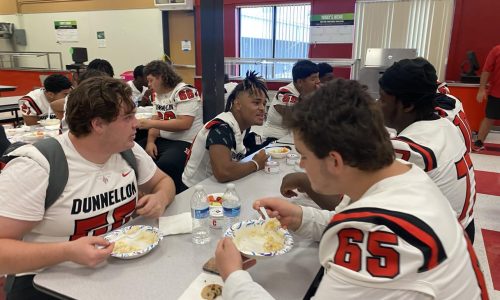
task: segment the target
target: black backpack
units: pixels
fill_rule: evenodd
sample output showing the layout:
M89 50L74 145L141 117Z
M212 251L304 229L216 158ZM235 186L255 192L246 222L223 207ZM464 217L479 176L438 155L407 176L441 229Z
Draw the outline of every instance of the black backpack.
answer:
M55 138L47 138L32 144L47 160L50 166L45 202L45 209L47 209L57 200L64 190L68 180L69 172L66 157L61 145ZM18 142L17 143L11 144L0 158L0 170L11 160L17 157L17 156L8 155L14 150L26 145L26 143ZM132 149L129 149L120 153L123 158L132 167L137 177L137 163L134 155Z

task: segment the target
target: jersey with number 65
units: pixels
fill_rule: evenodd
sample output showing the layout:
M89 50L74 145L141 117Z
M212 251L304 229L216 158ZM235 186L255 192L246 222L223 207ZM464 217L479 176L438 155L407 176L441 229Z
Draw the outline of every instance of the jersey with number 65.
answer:
M459 134L458 130L447 119L441 118L440 119L425 121L419 121L412 124L399 133L397 137L391 140L397 157L413 163L425 171L439 188L449 201L456 214L457 218L465 228L473 219L473 208L476 196L474 172L473 165L462 139Z
M313 299L318 300L337 298L342 299L436 299L458 300L488 299L484 278L479 268L476 255L461 226L457 221L449 204L429 177L419 168L414 166L404 174L386 178L378 182L367 190L361 198L335 213L303 206L303 215L302 224L297 233L317 237L321 226L327 217L333 215L321 238L319 249L320 264L326 269Z
M197 90L192 86L185 83L181 82L170 92L166 94L155 94L155 100L153 106L153 114L157 116L159 120L169 120L178 118L181 115L194 117L193 123L189 129L175 132L160 130L160 137L171 140L179 140L191 143L196 135L203 125L201 99Z

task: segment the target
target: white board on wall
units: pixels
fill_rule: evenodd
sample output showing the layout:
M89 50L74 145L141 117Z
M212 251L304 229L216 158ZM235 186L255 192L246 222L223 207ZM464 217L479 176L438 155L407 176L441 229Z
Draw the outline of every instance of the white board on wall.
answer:
M79 12L45 13L14 15L6 15L0 16L0 22L4 19L15 24L15 28L26 30L27 46L17 46L16 51L31 51L62 52L63 66L73 63L69 51L69 47L87 47L89 61L95 58L107 59L113 66L117 78L123 71L133 70L135 66L147 63L152 60L161 58L163 53L161 13L158 9L133 9L131 10L94 11ZM78 42L64 43L57 43L54 33L54 21L60 20L75 20L78 25ZM106 47L102 48L98 47L96 31L106 31Z

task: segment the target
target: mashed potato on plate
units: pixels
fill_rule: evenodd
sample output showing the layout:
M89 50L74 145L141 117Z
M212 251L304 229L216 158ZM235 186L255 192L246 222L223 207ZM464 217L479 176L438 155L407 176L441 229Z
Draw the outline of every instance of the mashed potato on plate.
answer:
M234 241L237 247L240 251L257 252L273 252L281 250L284 246L285 239L283 231L280 231L281 225L277 219L273 218L268 221L260 225L251 226L242 228L235 232L235 236Z

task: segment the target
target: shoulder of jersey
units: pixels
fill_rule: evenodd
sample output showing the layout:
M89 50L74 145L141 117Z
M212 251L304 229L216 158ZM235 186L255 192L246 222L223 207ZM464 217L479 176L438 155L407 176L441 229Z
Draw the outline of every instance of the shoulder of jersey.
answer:
M175 96L175 100L179 101L198 100L199 98L199 94L197 90L197 89L189 85L185 85L177 91Z

